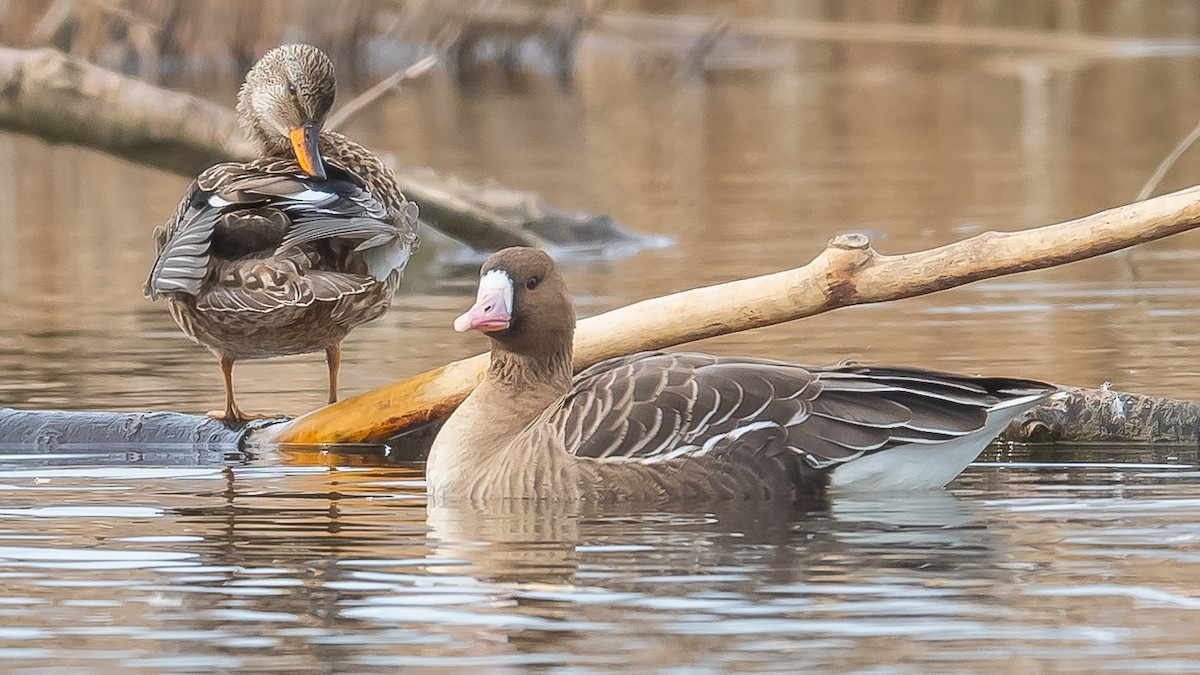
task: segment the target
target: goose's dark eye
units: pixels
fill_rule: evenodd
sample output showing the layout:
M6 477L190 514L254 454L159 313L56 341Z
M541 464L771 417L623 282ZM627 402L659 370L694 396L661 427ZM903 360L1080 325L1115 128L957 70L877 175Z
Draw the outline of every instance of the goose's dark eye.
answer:
M298 92L297 88L295 84L289 81L287 84L288 91L291 96L296 96Z
M531 277L527 280L526 285L527 289L531 290L535 289L539 285L541 281L540 277L535 275Z

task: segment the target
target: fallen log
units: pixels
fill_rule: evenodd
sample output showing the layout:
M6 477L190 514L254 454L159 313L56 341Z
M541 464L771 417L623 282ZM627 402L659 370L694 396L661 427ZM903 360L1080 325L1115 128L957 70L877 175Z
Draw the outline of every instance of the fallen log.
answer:
M1063 394L1030 410L1010 424L1003 437L1010 441L1032 443L1102 443L1200 445L1200 403L1115 391L1105 387L1098 389L1067 387Z
M66 143L94 148L125 159L189 177L220 161L251 158L254 149L240 132L234 110L182 92L166 89L108 70L51 49L25 50L0 47L0 129L37 136L51 143ZM548 205L537 194L449 178L428 169L407 167L385 156L396 173L400 188L420 206L422 219L457 240L476 249L489 250L511 245L576 247L582 242L599 249L640 247L654 240L625 230L609 216L570 211Z
M157 465L182 465L215 464L242 457L242 440L251 428L232 429L211 418L172 412L129 413L0 409L0 452L23 455L22 464L119 464L142 463Z
M173 412L120 413L104 412L34 411L0 408L0 448L15 447L29 448L34 447L53 452L61 447L97 443L133 446L157 445L162 446L227 448L237 446L245 432L230 428L212 418Z
M814 261L800 268L650 299L580 321L575 336L575 367L577 371L603 359L781 323L856 304L876 303L922 295L987 278L1050 267L1096 256L1200 227L1200 187L1195 187L1055 225L1008 233L989 232L932 250L894 256L878 255L864 235L839 235ZM280 425L264 429L255 439L264 443L322 443L377 442L447 416L478 383L489 361L486 354L456 362L344 400Z
M193 96L170 91L87 63L51 49L27 50L0 48L0 129L37 136L51 143L67 143L94 148L132 161L186 176L195 176L207 166L230 159L250 157L252 148L239 131L232 110Z

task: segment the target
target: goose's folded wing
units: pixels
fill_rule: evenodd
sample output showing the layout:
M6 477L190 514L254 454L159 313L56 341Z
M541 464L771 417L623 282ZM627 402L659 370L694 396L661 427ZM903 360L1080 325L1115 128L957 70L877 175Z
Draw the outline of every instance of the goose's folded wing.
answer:
M663 463L733 453L796 452L813 468L827 467L906 443L936 444L982 429L989 410L1000 402L998 384L1012 381L961 378L917 370L849 366L819 369L772 361L685 354L643 354L606 361L579 374L571 391L538 422L556 427L567 449L580 456L606 460Z

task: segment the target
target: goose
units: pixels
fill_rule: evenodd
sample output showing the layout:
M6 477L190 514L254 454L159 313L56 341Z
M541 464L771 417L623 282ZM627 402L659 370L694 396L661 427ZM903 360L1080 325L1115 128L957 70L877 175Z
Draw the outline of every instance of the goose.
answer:
M152 300L166 299L173 319L185 334L217 356L224 377L225 407L208 415L234 424L257 416L243 412L235 400L232 375L235 361L324 351L328 367L328 402L336 402L342 341L352 328L380 317L389 307L410 256L417 246L417 206L402 195L392 170L370 151L340 134L321 128L336 95L333 64L319 48L291 43L268 51L249 71L237 97L238 121L258 152L253 161L220 163L204 171L190 186L172 217L154 232L157 256L143 291Z
M481 382L448 419L431 446L425 473L431 503L501 499L581 500L588 502L811 498L835 490L910 490L940 488L954 478L1019 414L1058 391L1055 386L1030 380L963 376L915 368L845 364L824 369L767 359L686 352L646 352L605 360L572 377L575 312L567 285L550 257L542 250L516 247L497 252L483 265L475 305L454 321L455 331L481 331L491 342L490 363Z

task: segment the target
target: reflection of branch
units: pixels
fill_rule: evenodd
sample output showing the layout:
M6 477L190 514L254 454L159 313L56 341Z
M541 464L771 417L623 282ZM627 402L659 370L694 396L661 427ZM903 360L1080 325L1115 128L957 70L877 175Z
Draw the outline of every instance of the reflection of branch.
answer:
M425 73L436 64L437 58L431 55L423 58L407 68L386 78L362 93L332 113L328 118L324 126L331 130L336 129L362 110L405 81L419 77Z
M651 299L580 321L575 338L575 366L577 370L604 359L786 322L846 306L883 302L927 294L988 278L1055 266L1099 255L1200 227L1200 186L1063 223L1020 232L988 233L935 249L897 256L878 255L862 235L840 235L814 261L800 268ZM284 424L261 431L270 443L320 443L378 441L448 415L478 382L489 362L487 354L453 363L336 403Z
M1136 201L1144 200L1151 196L1167 173L1187 150L1200 139L1200 123L1197 124L1190 133L1165 157L1138 193Z

